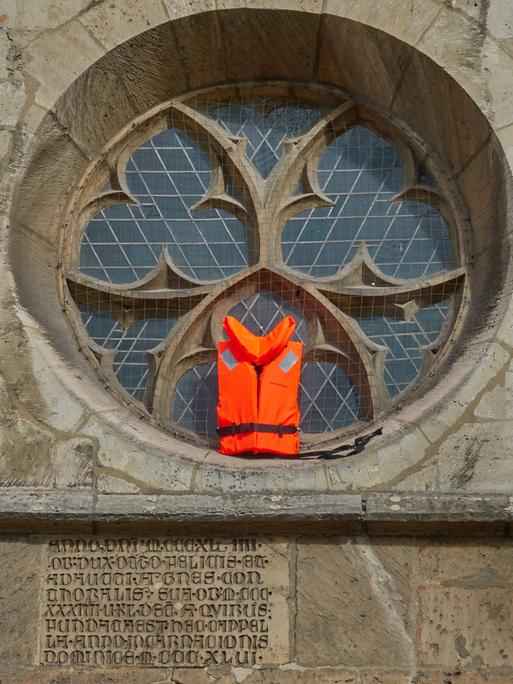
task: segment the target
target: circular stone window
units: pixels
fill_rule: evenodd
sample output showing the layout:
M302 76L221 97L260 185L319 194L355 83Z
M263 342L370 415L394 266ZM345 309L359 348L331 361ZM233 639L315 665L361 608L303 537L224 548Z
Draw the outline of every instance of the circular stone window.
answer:
M445 170L435 163L414 133L387 113L333 89L277 83L240 85L198 92L168 102L139 117L116 136L89 169L74 198L63 234L61 295L81 348L111 390L137 410L184 440L216 446L217 371L216 348L225 314L232 314L255 334L266 334L287 314L296 319L295 338L305 344L299 399L303 449L344 439L395 409L434 371L457 322L466 284L463 225L457 191Z

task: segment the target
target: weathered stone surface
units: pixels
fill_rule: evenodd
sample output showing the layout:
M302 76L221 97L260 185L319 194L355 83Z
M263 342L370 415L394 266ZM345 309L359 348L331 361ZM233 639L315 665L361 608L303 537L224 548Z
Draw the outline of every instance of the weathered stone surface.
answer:
M409 666L414 658L413 597L411 579L415 553L411 545L398 543L383 545L340 538L338 544L333 537L328 544L312 538L300 540L298 547L297 576L297 590L296 645L298 662L305 665L320 663L333 666L366 667L386 665L391 668Z
M412 680L412 674L400 673L401 672L385 673L373 672L371 673L361 672L361 684L412 684L412 681L415 681L415 684L421 684L422 680L420 679L416 680ZM434 679L432 684L436 684Z
M356 2L349 0L327 0L323 13L343 16L388 32L409 44L415 45L420 37L424 33L440 11L440 5L434 0L382 0L378 3Z
M58 32L44 33L32 43L27 50L27 73L39 83L36 94L36 103L50 109L59 97L85 69L100 58L105 53L84 26L77 19L67 24Z
M133 684L164 684L171 681L168 677L169 671L165 669L158 670L145 668L133 668L103 669L95 671L87 671L58 667L56 668L20 669L2 672L0 668L0 684Z
M5 80L3 83L0 83L0 121L3 126L14 127L17 122L25 100L25 94L23 88L16 84Z
M430 586L419 591L418 661L420 665L444 665L450 667L462 664L468 667L511 667L513 654L513 599L511 589L494 588L470 589L455 587L446 588Z
M396 432L393 439L386 440L386 431L383 438L377 437L375 441L370 443L363 452L354 456L326 463L329 490L335 491L350 490L360 488L371 488L379 485L389 488L391 483L401 479L404 472L410 472L418 462L422 461L429 446L428 441L422 431L410 428L403 425L395 424Z
M77 437L66 441L61 441L55 446L54 455L55 483L58 488L65 487L88 486L92 485L92 478L94 459L97 448L95 441L88 438Z
M354 671L337 669L325 668L321 668L307 670L302 668L271 670L254 671L243 679L234 677L229 679L224 683L222 681L215 684L279 684L359 684L358 674Z
M48 541L43 553L39 659L43 665L77 665L93 669L98 666L201 667L224 665L249 668L265 664L280 664L289 660L289 553L287 540L276 538L149 537L54 538ZM78 619L65 620L68 614Z
M326 491L326 476L324 463L306 464L289 463L285 461L264 464L258 469L254 468L248 469L246 464L226 464L226 457L224 461L224 467L217 467L213 465L221 460L217 457L208 456L198 467L194 483L196 490L208 492L223 491L228 493L234 491L252 493L260 491L267 491L276 492L278 497L280 491Z
M40 31L55 28L67 22L81 11L87 7L89 0L65 0L65 2L55 2L55 0L40 0L36 3L28 2L24 0L5 0L2 5L2 10L6 16L4 22L7 27L27 31Z
M481 543L461 540L453 543L439 543L421 546L419 553L419 597L420 601L419 632L420 661L424 664L444 664L448 666L481 667L512 667L513 613L511 599L513 580L511 557L513 550L510 542Z
M188 461L148 450L144 450L94 421L84 427L84 433L96 437L101 445L97 455L99 469L97 473L117 477L135 485L143 492L150 492L189 491L195 466Z
M445 11L439 14L417 45L422 50L431 56L435 61L449 65L450 72L465 89L496 126L500 127L512 121L510 102L513 91L512 69L513 65L511 58L500 49L496 42L487 35L482 26L457 13Z
M484 353L477 351L469 357L466 364L461 364L458 369L460 381L448 399L439 406L431 408L427 413L424 407L424 417L420 413L422 406L416 405L417 412L412 417L422 432L431 443L438 443L442 439L449 436L456 426L461 426L462 418L468 414L470 420L471 412L470 407L477 405L486 388L491 386L495 377L500 382L500 375L510 360L508 352L499 344L493 343L488 347ZM412 413L412 409L406 408L407 418Z
M129 98L129 94L123 85L118 72L109 67L108 63L103 66L101 62L89 69L77 79L56 104L54 109L57 119L79 147L92 157L98 154L104 145L138 113Z
M96 38L100 42L109 50L133 36L143 32L161 23L166 22L169 18L162 2L158 0L145 0L144 4L136 0L117 0L106 3L95 4L89 8L87 12L81 15L80 20Z
M0 540L0 570L2 579L0 583L0 607L2 636L0 640L0 673L4 670L20 670L34 662L37 653L38 607L38 591L40 576L40 546L28 538L13 537Z
M449 542L440 542L420 546L419 551L418 582L422 585L439 585L445 587L457 586L471 588L501 587L506 588L513 585L513 547L510 542L496 541L483 544L481 540L474 541L461 539Z

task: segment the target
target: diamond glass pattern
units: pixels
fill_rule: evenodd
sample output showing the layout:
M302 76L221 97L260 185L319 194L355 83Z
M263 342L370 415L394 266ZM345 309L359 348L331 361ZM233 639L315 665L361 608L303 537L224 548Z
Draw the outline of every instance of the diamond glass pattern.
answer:
M355 126L337 137L325 150L318 163L318 178L321 189L335 205L302 211L287 222L282 237L283 258L286 264L313 277L331 276L352 260L361 242L365 243L373 260L385 274L403 278L420 277L455 266L452 245L447 224L439 212L429 204L413 201L392 202L394 195L403 188L404 176L401 159L394 147L383 138L362 126Z
M265 289L255 294L242 300L230 310L229 314L244 324L246 328L256 335L266 335L286 316L290 315L296 320L296 327L292 340L306 342L308 333L306 320L301 311L286 299Z
M172 410L172 421L180 426L204 437L216 435L217 417L216 413L218 392L217 369L217 363L199 365L184 374L177 383Z
M230 134L247 139L246 155L263 177L267 177L272 170L282 154L284 139L293 138L307 131L319 120L322 113L320 109L292 102L277 106L275 101L269 98L252 97L221 103L209 110L208 114L218 122Z
M360 420L361 416L357 389L347 374L338 364L328 362L303 363L301 377L299 401L301 414L301 429L307 433L318 433L340 429Z
M422 308L407 321L402 321L389 317L380 316L356 319L365 334L374 342L387 348L387 353L385 359L385 385L393 397L405 389L415 379L422 369L423 357L423 349L436 341L440 334L443 326L448 317L451 300L448 299L433 306Z
M240 220L227 211L219 209L191 209L206 194L211 178L211 166L208 157L189 136L174 127L151 138L133 153L126 168L126 178L129 189L137 204L120 204L103 209L94 216L84 231L80 251L80 270L88 276L115 283L128 283L146 276L156 264L163 250L168 249L174 263L185 275L202 281L222 279L237 272L248 264L248 244L245 226Z
M137 321L124 330L114 317L89 306L81 306L80 311L85 328L92 339L99 345L107 349L117 349L114 357L113 370L118 380L127 392L139 401L143 400L148 378L148 365L146 352L158 346L167 336L176 321L174 318L150 318Z

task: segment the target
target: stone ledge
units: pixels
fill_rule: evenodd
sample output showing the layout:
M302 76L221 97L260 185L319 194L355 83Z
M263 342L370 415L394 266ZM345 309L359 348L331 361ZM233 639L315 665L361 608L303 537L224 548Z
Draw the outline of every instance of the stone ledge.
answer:
M222 529L226 526L247 530L297 532L315 531L323 533L349 532L355 534L441 534L445 533L478 534L491 531L497 535L510 535L513 519L513 497L497 494L434 494L428 495L387 493L303 495L299 494L218 496L181 494L173 495L96 495L89 489L59 490L42 490L11 488L0 492L0 531L73 529L91 532L124 527L135 529L138 525L185 530L200 525L203 530Z

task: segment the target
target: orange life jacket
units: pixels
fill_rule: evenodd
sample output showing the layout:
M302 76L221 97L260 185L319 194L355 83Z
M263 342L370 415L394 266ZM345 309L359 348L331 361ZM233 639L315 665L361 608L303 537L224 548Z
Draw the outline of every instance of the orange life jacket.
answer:
M266 336L255 336L233 317L227 315L222 325L230 340L218 342L218 370L219 398L217 410L221 453L230 455L248 452L293 455L297 453L299 448L298 426L300 417L297 397L300 377L302 346L301 342L290 341L295 329L295 319L288 315Z

